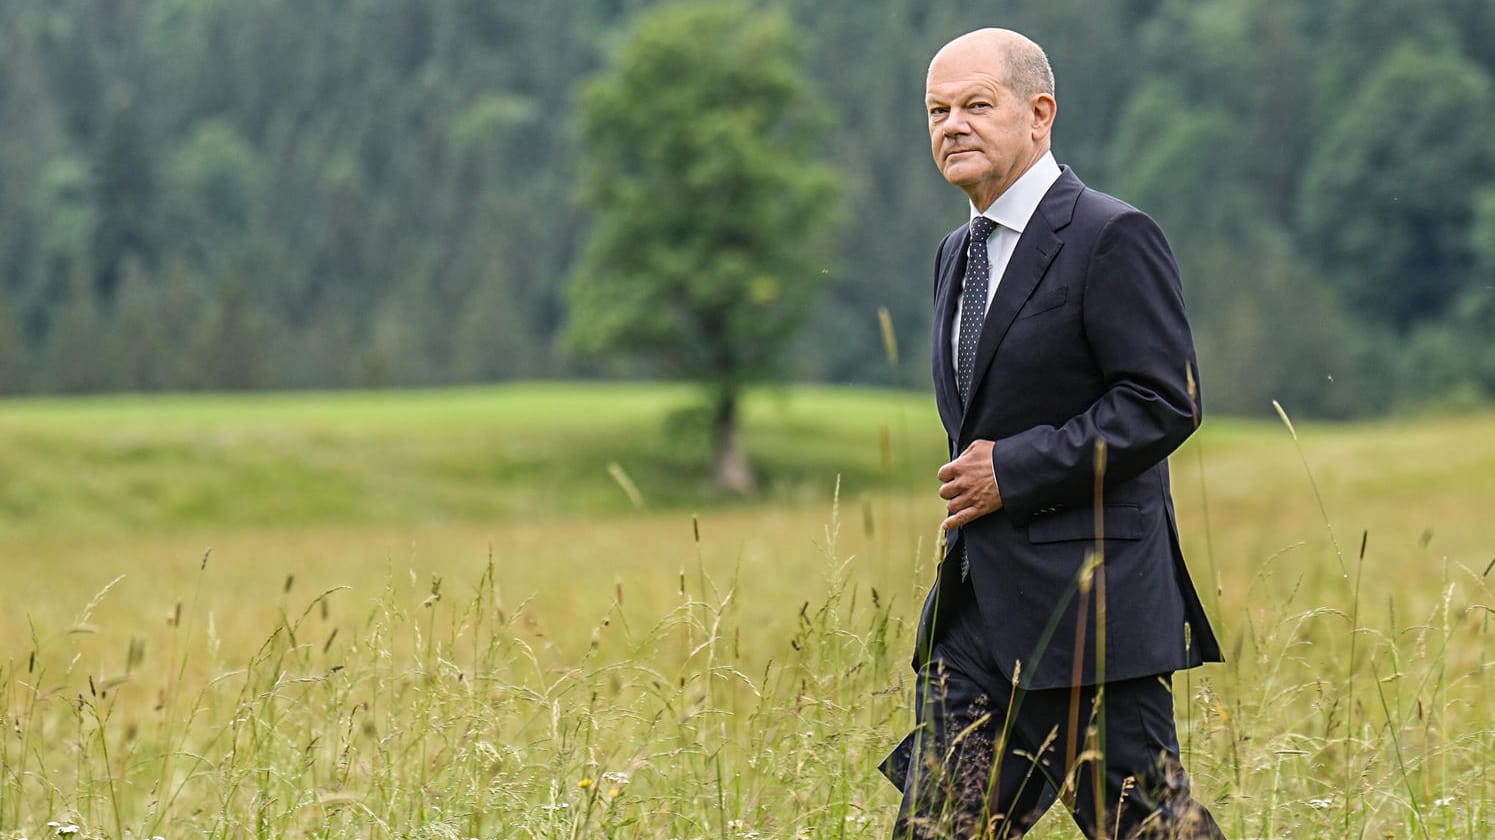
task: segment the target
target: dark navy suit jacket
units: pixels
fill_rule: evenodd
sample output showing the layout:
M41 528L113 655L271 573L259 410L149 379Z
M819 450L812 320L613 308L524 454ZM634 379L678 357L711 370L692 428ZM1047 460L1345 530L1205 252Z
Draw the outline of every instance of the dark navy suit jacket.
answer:
M1176 528L1166 459L1196 428L1200 418L1195 359L1175 261L1160 229L1147 215L1112 197L1087 188L1066 166L1022 233L995 293L979 339L969 405L963 406L955 382L950 333L966 265L968 225L947 235L936 260L933 344L935 393L953 459L976 439L994 440L992 461L1004 508L947 535L947 558L923 608L915 656L915 669L922 665L939 628L941 588L959 580L959 548L965 546L971 580L998 664L1031 689L1087 684L1165 673L1221 659L1219 647L1184 565ZM1105 441L1101 532L1096 529L1096 441ZM1101 561L1087 590L1079 585L1088 557L1099 548ZM1080 636L1082 602L1088 613ZM1104 661L1096 650L1103 634Z

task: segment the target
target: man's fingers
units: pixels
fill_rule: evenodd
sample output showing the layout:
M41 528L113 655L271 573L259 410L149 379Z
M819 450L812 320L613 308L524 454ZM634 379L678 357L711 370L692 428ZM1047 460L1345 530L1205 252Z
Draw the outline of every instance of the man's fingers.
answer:
M943 527L947 529L961 527L975 520L984 514L977 499L969 495L963 495L950 502L947 506L948 516Z
M941 497L947 500L947 512L953 513L966 507L970 504L969 494L960 486L953 482L942 485L940 492Z
M988 498L976 488L959 493L947 502L947 512L951 515L945 519L941 527L946 530L961 527L997 509L998 505L995 499Z
M972 521L976 518L972 508L964 508L945 519L941 526L943 530L949 530L962 527Z
M957 474L955 462L951 462L942 466L937 473L937 478L942 482L948 482L954 478Z

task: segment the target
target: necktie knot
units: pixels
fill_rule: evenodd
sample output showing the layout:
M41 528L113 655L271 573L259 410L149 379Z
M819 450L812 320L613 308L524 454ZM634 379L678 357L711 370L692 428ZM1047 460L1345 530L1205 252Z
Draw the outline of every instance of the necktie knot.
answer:
M972 220L971 225L971 230L973 241L977 239L983 240L987 239L998 226L996 222L983 215L979 215Z

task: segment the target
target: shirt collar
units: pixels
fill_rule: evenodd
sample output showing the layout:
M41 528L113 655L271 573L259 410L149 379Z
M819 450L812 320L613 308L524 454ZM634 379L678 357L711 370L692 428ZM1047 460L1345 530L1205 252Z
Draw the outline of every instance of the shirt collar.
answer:
M1056 180L1060 177L1061 171L1050 150L1037 161L989 206L983 214L971 205L971 218L984 215L1000 226L1021 233L1035 212L1041 200Z

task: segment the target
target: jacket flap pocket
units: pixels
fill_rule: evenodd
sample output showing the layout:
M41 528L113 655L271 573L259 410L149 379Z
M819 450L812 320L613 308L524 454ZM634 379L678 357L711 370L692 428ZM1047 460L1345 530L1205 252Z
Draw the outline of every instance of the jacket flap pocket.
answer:
M1067 299L1068 286L1061 286L1051 289L1041 290L1033 296L1018 313L1017 318L1021 319L1029 317L1056 309L1064 305Z
M1094 507L1086 507L1062 510L1033 518L1028 527L1028 537L1031 543L1046 543L1075 540L1094 541L1096 537ZM1108 539L1137 540L1144 535L1144 523L1141 509L1134 505L1106 505L1104 509L1104 537Z

